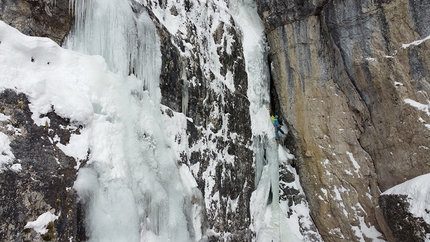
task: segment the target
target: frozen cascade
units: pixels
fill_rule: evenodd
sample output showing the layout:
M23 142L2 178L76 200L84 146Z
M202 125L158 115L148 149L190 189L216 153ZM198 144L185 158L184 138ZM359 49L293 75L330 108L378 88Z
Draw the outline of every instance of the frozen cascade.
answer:
M134 5L132 0L104 0L78 1L71 1L71 6L76 12L76 24L71 34L64 43L66 47L86 54L102 56L107 63L105 69L115 73L111 75L115 84L107 88L109 92L107 100L99 98L93 101L94 117L88 126L91 153L86 167L80 169L75 188L86 207L86 227L89 241L197 241L205 237L201 222L203 208L196 208L200 205L190 203L192 197L201 196L195 185L195 181L187 169L177 168L174 150L169 142L160 111L160 91L158 86L161 64L160 46L155 27L145 10ZM266 60L266 45L263 25L257 14L255 3L250 0L242 0L229 3L230 13L240 28L243 35L243 46L248 76L248 96L250 103L255 169L255 190L251 198L251 214L253 222L251 228L256 234L255 241L304 241L299 231L297 214L290 217L286 203L279 203L279 164L287 162L288 152L276 143L268 109L270 103L268 66ZM300 184L292 184L294 188Z
M294 241L289 237L281 236L280 231L282 226L282 230L288 230L280 224L279 217L283 216L280 211L279 204L279 173L278 151L273 130L273 126L268 118L270 115L268 109L270 104L269 89L269 73L266 58L267 60L266 45L264 35L264 27L256 12L256 7L254 2L249 0L240 0L236 6L232 6L233 11L238 13L232 14L242 30L243 36L244 53L248 77L248 96L250 100L250 106L252 129L254 140L253 142L255 154L256 179L255 177L256 190L251 199L251 208L255 223L253 228L256 232L256 241Z
M253 137L253 144L255 168L255 181L256 187L251 198L251 213L254 221L252 229L256 232L256 241L272 241L276 242L287 241L304 241L308 240L300 233L299 223L308 225L310 220L308 206L301 204L293 208L293 216L288 215L290 208L287 201L279 201L279 165L285 163L294 158L282 145L278 145L275 139L274 128L269 118L270 114L268 109L270 104L269 87L269 68L267 62L267 51L263 24L257 13L255 2L251 0L240 0L233 2L231 7L235 21L242 29L244 53L248 78L248 95L250 102L250 108ZM291 166L287 165L290 172L296 176L294 184L288 184L303 193L297 173ZM285 125L282 130L287 131ZM319 237L318 233L315 237Z
M94 0L87 1L81 0L72 0L69 7L76 12L75 24L71 35L69 35L65 41L64 47L83 53L93 55L101 55L107 63L110 71L125 76L133 74L139 79L144 80L144 88L150 91L151 97L155 103L159 103L161 96L158 86L158 81L160 74L161 60L160 45L155 27L150 18L143 8L134 5L128 0L108 0L104 1Z
M115 73L115 86L111 87L108 104L93 102L94 116L93 121L88 125L91 152L87 166L80 169L75 188L86 207L86 225L89 241L191 241L199 239L194 236L202 233L192 231L193 209L190 204L191 188L182 180L172 151L164 136L160 110L160 91L158 87L159 72L161 63L159 45L155 27L145 11L133 11L128 0L93 0L72 2L77 18L75 28L65 43L66 48L92 55L101 55L107 63L107 69Z

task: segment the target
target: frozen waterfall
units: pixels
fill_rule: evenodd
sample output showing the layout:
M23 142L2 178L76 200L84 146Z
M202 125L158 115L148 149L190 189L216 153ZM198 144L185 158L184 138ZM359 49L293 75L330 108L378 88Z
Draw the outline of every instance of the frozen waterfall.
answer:
M90 142L89 147L91 152L87 166L80 169L75 188L86 207L86 224L89 241L196 241L195 235L202 233L193 230L193 210L188 197L192 189L181 177L173 152L166 143L163 124L159 122L162 118L160 111L160 92L158 86L161 62L159 44L155 27L145 10L132 11L128 0L94 0L92 1L76 1L72 4L77 16L75 27L65 43L67 48L90 55L101 55L107 63L106 68L113 72L111 87L107 81L110 96L99 94L104 97L92 102L95 117L87 127ZM97 92L103 92L107 88L100 88Z
M251 198L251 212L254 219L254 231L256 231L256 241L304 241L303 237L299 231L298 219L289 219L287 214L289 207L285 206L285 202L279 202L279 165L283 163L288 163L288 159L294 158L286 149L275 141L273 126L268 117L270 116L268 108L270 107L269 86L269 68L266 61L267 57L267 48L264 36L264 27L256 12L256 7L254 1L244 0L240 0L231 6L235 20L241 28L243 35L244 54L248 76L248 97L250 101L250 110L252 122L253 143L255 170L255 181L256 187ZM291 187L300 188L300 184L295 184ZM294 174L296 173L293 169L289 170ZM285 126L283 130L287 130Z
M189 202L196 197L202 197L194 178L188 168L177 164L178 155L167 130L172 129L162 122L159 82L161 63L160 42L154 25L145 9L134 1L124 0L100 0L82 1L71 1L71 7L76 13L76 22L73 30L66 40L64 47L85 54L103 57L108 78L94 86L91 103L94 114L82 132L89 140L90 156L85 168L81 168L74 187L85 207L86 225L89 241L204 241L206 232L203 225L204 209L199 203ZM270 104L269 89L269 72L266 60L266 47L263 25L256 12L255 2L248 0L241 0L230 4L229 12L243 33L243 46L249 85L247 95L249 99L252 128L256 186L251 201L252 229L256 235L255 241L299 241L303 239L299 231L297 217L289 218L279 199L279 165L291 157L287 151L276 143L268 109ZM225 3L214 3L221 7L225 7ZM107 76L93 76L97 79L103 79ZM187 125L178 121L179 128ZM169 9L164 15L171 14Z

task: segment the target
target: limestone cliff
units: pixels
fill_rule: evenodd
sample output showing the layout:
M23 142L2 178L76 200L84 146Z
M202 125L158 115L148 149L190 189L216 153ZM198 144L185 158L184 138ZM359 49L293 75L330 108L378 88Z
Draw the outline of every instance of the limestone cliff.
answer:
M371 235L357 232L357 228L382 231L388 240L394 240L378 208L378 199L380 192L413 177L430 172L428 145L430 132L426 125L430 121L427 110L417 110L418 103L428 105L429 82L428 60L429 42L413 42L430 36L429 20L429 3L425 1L369 1L365 0L295 1L258 0L259 14L265 22L270 51L273 81L280 104L280 112L290 127L293 136L285 143L295 143L301 181L306 191L314 219L325 241L358 241Z

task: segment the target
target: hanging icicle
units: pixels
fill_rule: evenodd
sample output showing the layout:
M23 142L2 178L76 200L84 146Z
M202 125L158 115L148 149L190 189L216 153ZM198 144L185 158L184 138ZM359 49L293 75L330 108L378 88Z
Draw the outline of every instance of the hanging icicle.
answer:
M72 0L70 3L70 9L75 12L75 24L71 34L66 40L64 46L79 52L92 55L101 55L105 60L108 66L109 70L123 76L133 75L142 80L144 89L149 91L151 98L155 103L159 103L161 97L158 90L161 65L161 58L160 45L156 29L147 12L142 7L140 11L134 12L128 0Z

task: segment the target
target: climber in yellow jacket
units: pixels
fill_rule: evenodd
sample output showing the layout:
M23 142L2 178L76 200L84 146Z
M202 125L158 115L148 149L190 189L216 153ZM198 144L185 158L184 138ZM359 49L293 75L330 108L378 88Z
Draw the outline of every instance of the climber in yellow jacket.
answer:
M277 141L280 137L279 132L282 132L280 133L285 134L283 130L282 131L281 126L278 119L278 115L271 115L271 119L273 124L275 128L275 134Z

